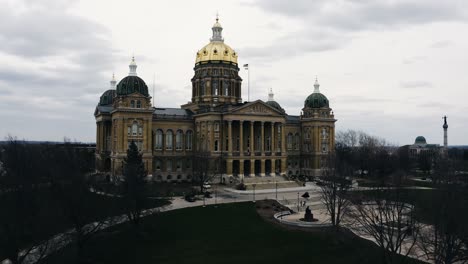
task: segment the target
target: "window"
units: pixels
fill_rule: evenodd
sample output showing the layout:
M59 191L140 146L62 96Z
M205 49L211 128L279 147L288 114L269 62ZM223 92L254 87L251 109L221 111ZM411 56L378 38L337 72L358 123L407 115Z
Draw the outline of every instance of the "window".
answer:
M287 149L290 150L292 149L293 143L293 136L290 132L287 137Z
M229 96L229 82L225 81L223 82L224 90L224 94L225 96Z
M265 151L271 151L271 138L268 136L266 139L266 147Z
M186 132L186 149L188 150L192 150L192 146L193 132L190 130Z
M131 134L131 129L130 125L127 129L127 135L130 136Z
M214 123L214 131L217 132L219 131L219 123L215 122L217 123Z
M140 126L138 128L138 135L141 136L142 136L143 128L144 127Z
M219 94L218 89L218 83L217 81L213 81L213 87L214 95L217 96Z
M176 150L182 150L182 146L183 132L180 130L178 130L176 134Z
M135 108L135 101L133 100L132 99L130 104L131 108Z
M155 161L155 169L157 170L161 170L161 160L157 159Z
M177 160L176 165L177 171L181 171L182 167L182 160Z
M142 101L138 100L137 99L136 108L141 108L141 102Z
M219 145L218 140L215 140L214 143L214 151L219 151Z
M295 138L294 147L295 145L294 149L296 150L299 150L300 142L300 137L298 133L295 134Z
M168 172L172 171L172 160L167 160L166 165L166 171L168 171Z
M137 135L138 126L136 122L134 122L132 126L132 135L135 136Z
M157 150L161 150L163 147L163 134L162 130L158 129L156 132L155 147Z
M166 133L166 150L172 150L173 148L173 134L172 130L168 130Z

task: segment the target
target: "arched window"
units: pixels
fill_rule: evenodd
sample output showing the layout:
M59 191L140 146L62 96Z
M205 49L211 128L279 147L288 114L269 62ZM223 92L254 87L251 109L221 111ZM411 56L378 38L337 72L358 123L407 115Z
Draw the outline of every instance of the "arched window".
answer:
M173 148L173 134L172 130L167 130L166 135L166 150L172 150Z
M141 108L141 101L139 100L137 100L136 104L136 108Z
M156 132L155 147L155 149L160 150L163 148L163 134L162 130L158 129Z
M130 125L127 129L127 135L130 136L131 134L131 129Z
M183 143L183 132L180 130L179 129L176 133L176 150L182 150L183 146L182 147Z
M131 108L135 108L135 101L133 100L131 100L130 104Z
M224 94L225 96L229 96L229 83L228 81L224 81L223 83L224 89Z
M186 149L188 150L192 150L192 144L193 136L193 132L190 130L186 132Z
M141 126L139 126L138 129L138 135L141 136L142 136L143 131L143 127Z
M134 122L132 126L132 136L136 136L138 131L138 126L137 122Z
M287 137L287 149L290 150L292 149L293 143L293 136L290 132Z

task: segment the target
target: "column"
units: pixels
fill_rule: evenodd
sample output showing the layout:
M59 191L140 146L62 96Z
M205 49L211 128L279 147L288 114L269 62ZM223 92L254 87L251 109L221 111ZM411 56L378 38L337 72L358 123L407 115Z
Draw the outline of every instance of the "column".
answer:
M101 150L100 149L100 142L101 138L100 133L100 124L98 121L96 124L96 151L98 154Z
M284 126L286 125L282 124L280 125L281 131L281 153L282 151L281 156L286 155L286 148L285 146L286 142L285 131Z
M271 137L270 135L271 140L270 145L270 149L272 153L272 157L276 151L275 148L275 135L276 137L275 130L275 123L273 122L271 122Z
M282 175L286 175L287 164L286 159L287 158L281 158L281 170L280 174Z
M254 155L253 154L255 150L254 147L255 143L254 136L254 121L250 121L250 151L252 154L250 155Z
M239 160L239 178L243 180L244 178L244 160Z
M275 170L275 166L276 160L272 159L271 160L271 169L270 176L276 176Z
M232 121L230 120L226 121L228 122L228 155L231 156L232 154L233 149L232 148ZM231 164L232 166L232 161Z
M263 177L265 176L265 160L263 159L261 159L261 167L260 176Z
M255 177L255 161L256 160L252 159L250 161L250 177Z
M227 160L227 168L226 168L227 170L226 171L227 177L232 177L233 175L232 176L233 166L233 160Z
M264 123L266 122L262 121L261 124L261 143L260 147L261 155L264 156L264 150L265 152L264 145L265 138L264 127ZM264 169L263 172L264 174Z
M239 141L240 146L239 147L240 154L241 156L245 155L243 153L243 122L241 119L239 122L239 139L240 143ZM242 165L242 171L243 169L243 163Z

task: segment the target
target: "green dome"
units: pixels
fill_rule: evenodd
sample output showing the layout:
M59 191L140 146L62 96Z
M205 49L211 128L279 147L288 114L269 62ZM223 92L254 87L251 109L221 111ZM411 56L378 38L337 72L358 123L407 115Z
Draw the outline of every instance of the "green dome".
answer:
M119 96L131 94L137 92L145 96L149 96L148 89L148 88L145 82L140 78L140 77L131 75L124 78L118 83L117 88L117 95Z
M416 144L426 144L426 139L422 136L418 136L417 138L416 136L415 143Z
M284 112L284 109L275 101L267 101L266 104L280 111L280 112Z
M99 101L99 105L109 105L113 103L113 100L116 95L116 91L112 89L110 90L108 90L102 94Z
M306 101L305 99L304 107L313 108L329 108L329 102L326 96L321 93L317 92L315 92L313 93L307 97Z

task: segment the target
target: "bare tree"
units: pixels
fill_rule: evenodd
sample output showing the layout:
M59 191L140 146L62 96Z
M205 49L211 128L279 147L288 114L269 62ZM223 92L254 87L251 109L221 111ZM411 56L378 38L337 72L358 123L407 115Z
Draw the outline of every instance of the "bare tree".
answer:
M42 259L47 248L47 243L43 243L42 247L38 247L35 243L41 243L35 240L47 223L43 223L38 219L41 206L44 206L42 197L39 193L41 187L40 176L43 171L43 160L40 147L27 144L10 137L4 147L0 146L0 158L2 165L0 176L0 215L0 262L4 256L15 264L23 263L33 255L38 262Z
M338 150L328 156L326 166L323 170L323 174L321 178L324 182L321 186L321 196L323 204L324 204L331 219L332 225L338 228L343 218L348 212L349 207L351 203L346 196L350 187L351 183L347 176L351 175L352 171L350 167L345 160L341 159L340 155L342 155L341 151Z
M221 168L220 163L221 159L218 157L213 157L208 149L206 142L202 139L199 139L196 145L197 146L196 151L193 152L192 161L193 178L193 182L200 188L200 192L204 192L204 187L203 187L205 183L213 180L219 173Z
M102 208L91 195L89 190L92 184L90 180L85 176L87 169L80 158L78 152L69 144L66 143L62 146L52 147L49 151L48 160L48 164L50 176L50 181L54 198L58 203L60 209L67 222L72 228L71 237L76 246L76 259L79 264L85 261L85 246L89 240L97 234L107 222L105 219L97 220L97 215L102 214L106 210L111 210L111 208Z
M418 225L413 216L413 206L405 202L402 195L402 191L400 188L392 189L385 187L379 187L370 194L364 195L356 202L352 213L362 235L368 236L372 238L382 250L383 263L391 264L392 263L403 263L409 260L400 256L407 256L412 252L418 237Z
M468 262L468 227L466 224L468 221L468 214L465 209L468 208L468 200L466 187L461 186L457 181L452 161L445 156L440 156L436 158L435 172L433 176L434 189L432 192L432 214L431 223L424 228L421 232L421 238L418 244L425 254L427 258L437 264L465 263Z

